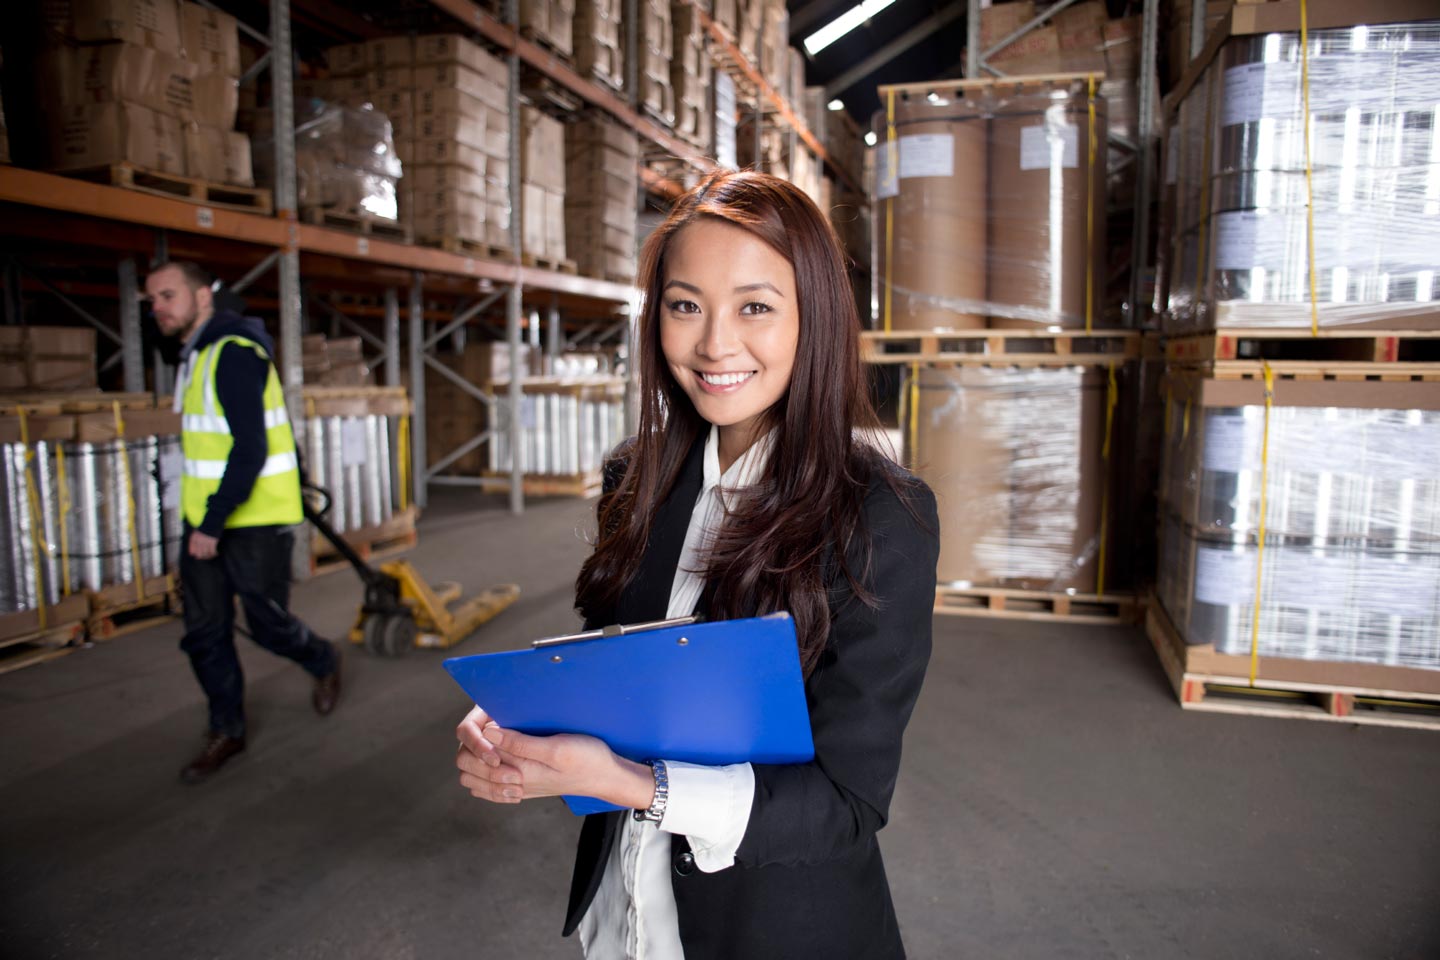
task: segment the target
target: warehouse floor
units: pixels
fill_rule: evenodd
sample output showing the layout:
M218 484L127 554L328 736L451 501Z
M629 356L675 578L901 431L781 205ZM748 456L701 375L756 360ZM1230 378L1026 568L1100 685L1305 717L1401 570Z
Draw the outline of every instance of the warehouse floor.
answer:
M1144 638L1135 630L939 618L930 676L908 736L904 767L883 842L906 943L913 958L1440 957L1440 737L1428 732L1181 712ZM430 652L388 662L349 652L345 697L331 719L312 714L304 674L242 640L251 727L250 749L205 786L182 787L175 775L199 744L205 713L171 622L0 679L0 951L8 958L578 958L578 944L558 937L577 823L556 800L502 809L471 800L455 783L452 730L468 705ZM512 579L524 588L521 601L459 649L466 653L507 648L572 627L571 586L592 504L573 501L538 502L517 519L498 500L442 490L424 519L415 562L432 579L459 579L468 589ZM341 634L359 597L354 577L340 572L298 587L294 607L320 631Z

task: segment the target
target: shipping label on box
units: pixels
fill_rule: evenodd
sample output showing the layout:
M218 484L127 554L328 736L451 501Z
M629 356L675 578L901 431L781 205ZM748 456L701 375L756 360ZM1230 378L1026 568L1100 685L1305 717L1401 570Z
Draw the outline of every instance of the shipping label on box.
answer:
M76 169L118 163L128 163L157 172L182 175L186 172L180 122L175 118L136 104L119 102L81 105L62 109L59 123L52 127L51 153L53 169Z
M183 52L186 59L197 64L202 73L218 73L237 78L241 72L237 19L226 13L189 2L182 2L180 12Z
M155 49L173 55L180 55L181 34L179 6L177 0L72 0L72 24L75 38L83 42L122 41Z

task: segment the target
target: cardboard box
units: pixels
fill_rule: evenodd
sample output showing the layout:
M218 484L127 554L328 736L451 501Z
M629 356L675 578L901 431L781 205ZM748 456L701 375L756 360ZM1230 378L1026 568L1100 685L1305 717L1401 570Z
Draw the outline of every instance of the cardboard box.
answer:
M487 119L483 116L478 118L457 113L434 113L392 118L395 141L414 140L450 140L483 152L487 143ZM483 174L487 163L482 159L477 168ZM450 160L419 161L415 162L461 162ZM498 115L494 120L503 121Z
M587 194L578 194L568 191L564 194L565 200L567 229L573 231L585 231L601 225L621 230L628 240L620 249L633 248L637 221L637 198L634 192L622 197L603 198Z
M563 192L550 190L545 193L545 233L546 255L554 259L561 260L566 259L567 238L565 230L565 196Z
M585 145L600 144L622 153L633 161L639 158L639 143L637 134L632 130L599 115L591 115L577 123L568 125L565 131L567 157L573 152L577 152Z
M397 143L397 152L404 168L414 164L452 164L467 168L484 174L490 161L486 154L478 148L469 146L448 137L405 140Z
M494 246L509 248L513 248L513 242L510 235L511 213L507 199L502 202L492 199L487 202L487 220L485 226L485 236L488 243Z
M254 185L250 139L246 134L193 124L185 125L183 136L187 175L201 180L249 187Z
M447 189L411 190L406 195L407 208L414 217L425 218L440 214L449 214L483 221L487 215L487 200L482 183L482 190L479 194L465 193Z
M410 222L411 227L417 239L430 240L450 238L465 239L480 243L489 243L485 219L444 210L423 214L412 215ZM506 242L495 244L501 246L508 246L508 237Z
M415 115L415 96L413 90L392 90L382 92L371 98L373 109L390 119L396 139L400 137L398 120Z
M1058 31L1061 50L1080 50L1093 51L1101 48L1104 41L1103 31L1110 18L1105 4L1099 0L1084 0L1060 11L1051 18L1050 22Z
M565 154L564 127L559 121L545 115L532 107L524 106L521 112L521 180L563 193L565 186Z
M486 179L484 171L477 171L471 168L451 164L431 165L417 163L405 167L404 184L414 192L438 191L443 192L470 193L482 196L486 194Z
M621 151L593 145L576 145L565 152L565 166L581 169L591 168L623 178L630 178L636 176L638 159Z
M236 78L220 73L211 73L197 76L193 83L194 103L189 110L180 112L180 118L225 130L234 129L239 103L239 84Z
M418 65L456 64L484 76L503 91L509 87L509 76L507 64L478 45L458 34L442 34L417 37L415 41L414 62Z
M181 52L182 35L178 0L72 0L72 26L75 39L85 42L123 41L178 56Z
M415 61L415 39L407 35L395 37L384 37L371 40L364 44L368 69L385 69L412 65Z
M217 73L236 78L242 73L236 17L190 2L182 2L180 12L183 52L186 59L197 64L201 73Z
M93 388L97 386L96 346L96 331L90 328L37 326L0 326L0 390L53 390Z
M508 108L506 93L509 84L498 84L493 79L459 64L451 63L420 64L413 68L413 86L417 91L456 90L478 99L493 109L504 111Z
M638 188L638 178L633 167L627 177L608 172L601 167L572 163L567 164L566 194L578 203L589 202L602 202L608 200L622 200L633 205Z
M546 248L545 233L545 190L543 186L531 183L522 183L522 200L521 225L522 249L528 253L544 256Z
M372 96L394 91L411 90L417 85L413 68L406 66L389 66L381 68L372 67L367 74L367 89Z
M334 46L326 50L326 65L332 76L346 76L364 74L369 68L367 44L363 43L354 43Z
M493 112L497 110L503 115L505 109L493 107L488 101L454 88L420 88L412 91L413 112L418 115L455 113L484 120Z
M612 225L596 219L577 219L577 214L585 213L585 208L570 208L564 231L568 248L574 252L587 251L612 251L634 255L637 248L634 228Z
M60 170L86 168L114 163L130 163L152 171L182 175L186 172L180 121L172 117L133 103L116 102L78 105L61 109L59 120L51 129L51 168Z
M53 90L60 105L67 106L124 101L173 115L188 114L195 106L194 86L198 71L197 66L178 57L152 48L129 43L114 43L98 46L58 46L45 51L41 59L42 84Z

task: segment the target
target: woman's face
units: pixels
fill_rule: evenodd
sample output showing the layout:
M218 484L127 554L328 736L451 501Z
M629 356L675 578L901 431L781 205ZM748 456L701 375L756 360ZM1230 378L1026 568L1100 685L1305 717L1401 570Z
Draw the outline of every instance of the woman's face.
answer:
M759 417L780 400L789 386L798 343L799 313L794 272L787 259L748 231L719 220L703 218L682 228L671 238L666 254L660 306L660 340L669 370L704 419L720 428L721 460L728 465L755 441Z

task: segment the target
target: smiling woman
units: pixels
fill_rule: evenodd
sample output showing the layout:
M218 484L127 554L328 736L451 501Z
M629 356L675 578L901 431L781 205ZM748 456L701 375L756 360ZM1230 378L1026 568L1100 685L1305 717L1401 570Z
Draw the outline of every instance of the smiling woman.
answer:
M935 502L928 489L855 437L874 422L859 358L859 325L840 248L823 214L797 187L764 174L719 172L684 195L641 254L640 405L638 432L608 462L595 548L578 577L576 603L589 628L698 614L724 620L789 610L795 622L816 756L810 763L703 766L650 757L642 764L616 756L599 739L569 734L536 737L498 728L480 705L458 726L460 782L478 798L505 804L563 793L597 797L634 811L588 816L580 836L565 934L577 931L588 958L896 958L904 955L876 835L885 823L898 772L902 737L928 664L938 538Z

